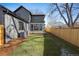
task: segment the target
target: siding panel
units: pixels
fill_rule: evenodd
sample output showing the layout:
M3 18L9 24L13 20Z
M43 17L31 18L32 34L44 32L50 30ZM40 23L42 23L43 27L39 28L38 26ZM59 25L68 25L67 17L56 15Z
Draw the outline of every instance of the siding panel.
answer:
M17 38L18 35L17 34L16 30L14 26L14 24L12 20L12 16L11 16L7 14L5 14L5 27L6 31L5 29L6 34L5 35L6 43L12 39ZM17 23L16 22L16 24L17 24Z

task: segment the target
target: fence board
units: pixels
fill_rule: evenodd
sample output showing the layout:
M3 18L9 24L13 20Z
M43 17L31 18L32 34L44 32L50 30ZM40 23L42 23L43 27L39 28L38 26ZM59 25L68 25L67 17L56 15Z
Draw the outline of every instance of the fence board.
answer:
M46 31L51 33L67 41L79 47L79 29L76 29L66 28L62 29L64 28L59 29L61 28L48 28L47 26Z
M0 25L0 45L1 47L4 43L4 26L2 25Z

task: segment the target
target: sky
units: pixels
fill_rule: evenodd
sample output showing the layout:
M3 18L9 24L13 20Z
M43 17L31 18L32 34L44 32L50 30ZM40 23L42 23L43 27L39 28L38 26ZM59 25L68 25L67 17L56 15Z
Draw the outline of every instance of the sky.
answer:
M0 3L2 5L6 7L12 11L16 10L18 7L22 5L23 6L27 9L31 11L31 12L35 12L37 9L39 13L40 12L41 12L45 14L47 13L49 5L48 3Z

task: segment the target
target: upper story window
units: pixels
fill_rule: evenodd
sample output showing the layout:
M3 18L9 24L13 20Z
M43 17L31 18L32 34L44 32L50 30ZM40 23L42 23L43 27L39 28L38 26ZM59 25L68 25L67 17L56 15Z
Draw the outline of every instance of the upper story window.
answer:
M24 30L24 23L20 21L19 22L19 30Z

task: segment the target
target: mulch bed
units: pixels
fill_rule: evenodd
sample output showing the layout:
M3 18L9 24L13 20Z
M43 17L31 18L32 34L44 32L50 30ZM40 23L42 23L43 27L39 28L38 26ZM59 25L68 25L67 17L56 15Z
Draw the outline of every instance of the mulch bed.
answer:
M4 44L4 45L0 47L0 56L5 56L9 55L10 52L16 49L19 45L21 43L25 41L26 41L26 39L20 38L16 39L15 39L11 41L6 44Z

